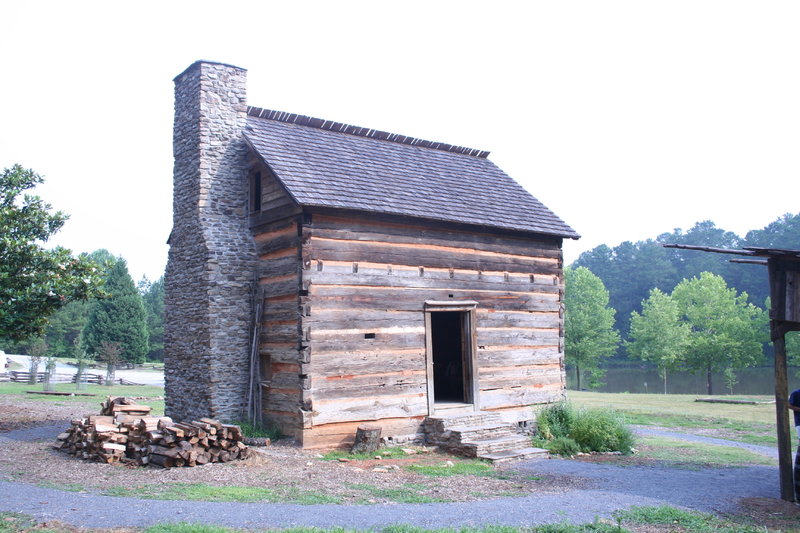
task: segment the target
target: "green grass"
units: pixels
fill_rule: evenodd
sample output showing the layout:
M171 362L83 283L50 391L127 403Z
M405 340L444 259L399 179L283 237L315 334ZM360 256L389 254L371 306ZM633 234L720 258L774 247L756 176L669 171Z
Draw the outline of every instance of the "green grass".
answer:
M655 527L657 531L692 533L768 533L767 528L720 518L713 515L665 506L655 507L635 507L614 513L614 521L600 520L583 524L574 524L565 522L528 527L517 527L496 525L455 527L431 529L402 524L370 529L368 533L628 533L637 526L645 526L644 531L652 531L651 527ZM21 533L36 532L70 533L75 530L65 526L56 525L46 529L39 526L31 516L18 513L0 512L0 533ZM139 531L143 533L242 533L264 531L237 529L205 524L177 522L154 525ZM295 527L276 531L284 533L355 533L359 531L340 528L323 529L311 527ZM88 529L84 532L100 531Z
M112 386L88 385L79 392L74 384L60 383L55 385L55 390L59 392L75 392L96 394L96 397L78 396L58 396L42 394L29 394L25 391L43 391L43 384L32 385L20 383L0 382L0 395L15 395L28 400L55 402L84 403L92 411L99 410L100 402L104 401L107 396L122 396L142 398L163 398L158 400L140 400L142 404L152 407L152 414L157 416L164 415L164 387L152 386L130 386L116 385Z
M164 396L164 387L142 385L126 386L122 385L106 386L88 384L84 390L77 391L75 384L69 383L59 383L55 385L55 390L61 392L86 392L96 394L103 399L108 395L117 396L140 397L145 397L152 398ZM26 391L33 390L43 390L43 384L32 385L24 383L0 382L0 395L7 394L16 394L31 398L48 399L59 398L57 397L43 395L39 397L35 395L26 393ZM62 399L72 397L60 397ZM86 401L85 398L80 401Z
M79 483L58 483L47 481L37 483L37 486L44 488L60 490L70 492L81 492L86 490L85 486Z
M239 425L246 437L255 438L268 438L272 441L278 440L282 435L280 429L276 426L269 425L265 426L259 425L255 425L248 421L235 422L235 424Z
M694 402L696 395L620 394L568 391L568 395L573 404L579 407L589 407L607 409L614 409L624 415L627 424L659 426L687 432L698 429L711 429L717 437L755 444L776 446L775 406L768 404L749 405L745 404L723 404ZM748 398L768 400L768 395Z
M7 512L0 512L0 533L15 533L27 530L35 526L37 522L31 516L19 513Z
M224 502L246 502L292 503L306 505L329 503L337 504L342 502L340 498L309 490L302 490L295 487L283 487L271 488L236 486L212 486L200 483L171 483L173 484L143 485L132 487L114 487L103 491L106 496L135 497L145 499L201 501Z
M180 522L179 523L161 524L151 526L144 530L143 533L232 533L237 530L220 526L203 524Z
M427 488L422 485L408 483L398 487L378 487L374 485L362 483L356 484L347 484L346 486L351 489L366 493L373 498L378 498L392 501L398 503L431 503L444 502L448 500L431 497L420 493Z
M637 457L664 462L672 466L720 467L743 466L754 464L773 465L778 464L775 459L758 454L745 449L723 446L659 437L642 437L640 441L640 452Z
M353 454L346 450L332 450L322 455L322 460L334 461L342 458L352 460L369 460L374 459L377 455L387 459L404 458L409 456L399 447L390 447L386 448L381 448L372 453L366 453L362 452Z
M695 533L764 533L768 531L765 527L733 522L720 519L713 515L694 511L688 511L666 506L658 507L633 507L627 510L614 513L615 518L622 523L641 525L654 525L669 526L670 531L685 531Z
M477 460L471 461L463 461L453 462L452 466L447 464L435 465L410 465L406 466L407 470L423 475L434 477L446 477L458 475L469 475L487 477L495 477L499 474L494 470L490 464Z

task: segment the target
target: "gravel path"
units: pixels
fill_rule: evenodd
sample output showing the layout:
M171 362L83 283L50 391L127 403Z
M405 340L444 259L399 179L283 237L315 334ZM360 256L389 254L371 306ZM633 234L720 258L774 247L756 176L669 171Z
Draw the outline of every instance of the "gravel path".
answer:
M687 441L742 448L768 457L778 458L778 452L777 448L734 441L723 439L659 429L642 426L634 426L634 432L638 435L664 437Z
M85 492L69 492L9 481L0 482L0 510L26 513L41 521L57 519L73 525L87 527L141 527L164 522L188 521L245 528L308 526L365 529L395 524L407 524L430 528L492 524L527 525L568 521L576 523L589 522L598 517L610 517L615 510L644 505L670 505L714 513L734 512L738 499L748 497L778 498L778 476L776 467L755 466L742 468L692 470L631 466L623 467L560 459L541 459L517 463L514 468L532 475L564 475L583 478L582 488L558 494L531 494L526 496L464 503L365 505L309 505L254 503L226 503L124 499ZM50 437L60 424L13 431L0 435L0 446L11 445L16 441ZM640 428L638 432L750 448L754 446L718 439ZM772 449L757 447L763 454Z

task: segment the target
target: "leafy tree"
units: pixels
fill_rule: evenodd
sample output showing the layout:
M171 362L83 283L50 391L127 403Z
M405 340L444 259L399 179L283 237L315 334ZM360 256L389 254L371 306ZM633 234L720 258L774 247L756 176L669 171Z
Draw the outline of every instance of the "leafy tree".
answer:
M32 341L28 348L29 358L29 384L37 384L39 367L43 357L45 357L48 351L48 347L46 341L42 338L37 338Z
M105 385L112 386L115 381L115 374L116 368L121 359L122 348L119 342L104 341L101 342L97 355L97 359L106 363L106 372Z
M614 309L608 307L609 295L601 280L588 269L584 267L565 269L565 354L567 362L575 365L577 378L577 388L581 389L581 372L588 372L591 386L597 384L603 373L599 366L601 358L613 356L620 341L619 333L614 329Z
M762 229L749 231L744 239L743 246L747 246L767 248L800 249L800 213L795 215L785 214ZM748 292L751 302L756 303L763 302L769 295L768 270L762 266L752 265L741 265L738 270L739 276L733 283L737 287Z
M103 288L109 297L93 301L88 320L83 332L83 347L89 354L99 354L103 342L119 343L122 359L131 363L141 363L148 351L148 342L145 312L141 298L129 274L125 260L120 258L108 272Z
M77 357L80 345L76 343L88 320L92 301L77 301L69 303L54 313L50 318L44 335L52 352L56 357ZM103 279L107 276L110 269L118 259L105 249L98 249L87 256L101 268Z
M790 331L785 336L785 347L787 355L788 364L794 366L800 367L800 331ZM795 374L800 378L800 370Z
M603 245L581 255L573 266L585 266L602 280L610 295L609 305L617 311L617 330L628 331L631 312L639 310L641 302L646 299L650 290L654 288L669 290L678 282L677 272L670 260L669 251L653 240L634 242L625 241L612 249Z
M96 264L85 257L73 257L70 251L61 247L46 250L42 245L63 226L68 216L61 212L52 212L52 207L37 196L24 193L44 181L40 175L17 164L0 173L0 337L13 341L20 341L42 333L50 315L71 301L83 300L96 294L100 279Z
M90 302L76 301L68 304L60 309L51 316L45 331L45 336L53 354L58 357L75 357L75 343L86 323L91 305Z
M679 229L657 236L657 242L661 244L669 243L706 246L733 249L739 248L742 244L742 239L734 233L717 227L711 220L696 223L687 233ZM670 261L677 272L678 280L685 279L698 275L703 272L710 272L728 278L733 269L739 269L739 265L733 265L728 261L729 257L718 254L672 249L668 249Z
M77 363L77 368L75 378L76 387L79 391L85 389L86 385L86 376L85 374L86 368L92 358L82 347L82 337L79 336L74 342L74 352Z
M145 276L139 283L139 290L141 294L146 314L147 326L149 338L149 351L147 355L147 360L152 360L163 361L164 315L165 306L164 301L165 291L164 280L163 276L151 283Z
M642 315L633 310L631 316L628 349L629 354L642 360L655 363L664 382L664 393L667 393L667 373L676 369L682 364L685 351L688 345L691 331L688 324L681 321L680 313L677 303L668 295L658 289L652 289L649 298L642 303Z
M671 293L678 306L682 317L689 325L692 331L686 351L685 366L692 372L707 372L707 394L713 394L712 372L723 371L727 368L735 369L753 366L761 360L763 353L762 343L767 340L766 327L766 312L747 302L747 293L738 294L735 289L728 287L723 277L704 271L700 276L680 282Z

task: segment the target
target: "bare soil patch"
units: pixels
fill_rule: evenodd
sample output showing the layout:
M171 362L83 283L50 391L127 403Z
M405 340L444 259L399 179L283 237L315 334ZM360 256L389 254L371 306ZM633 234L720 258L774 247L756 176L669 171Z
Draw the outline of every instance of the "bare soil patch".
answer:
M0 432L8 431L68 420L83 413L89 407L83 403L73 404L63 404L56 401L39 401L22 398L18 396L2 395L0 399L0 411L2 415L0 419Z

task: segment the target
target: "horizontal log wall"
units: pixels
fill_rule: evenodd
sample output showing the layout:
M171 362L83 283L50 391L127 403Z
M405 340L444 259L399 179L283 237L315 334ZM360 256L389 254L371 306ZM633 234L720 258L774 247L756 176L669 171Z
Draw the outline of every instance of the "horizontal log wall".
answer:
M497 411L514 422L532 418L530 405L560 399L565 385L561 304L563 290L560 240L544 238L540 240L421 227L366 219L343 218L315 213L312 220L302 228L302 259L301 334L305 348L299 374L309 377L304 394L308 410L303 446L321 447L342 444L353 437L358 422L373 421L422 420L428 413L426 373L424 302L428 300L476 300L479 399L482 409ZM405 424L403 432L414 434Z
M262 405L264 417L267 421L278 425L283 433L300 439L303 427L303 417L302 413L304 380L301 375L300 363L302 348L300 344L299 293L301 285L300 220L297 215L301 212L293 203L283 188L272 176L270 172L262 167L262 210L250 217L258 257L257 278L264 295L264 301L259 352L261 357L262 379L265 384L262 388Z

